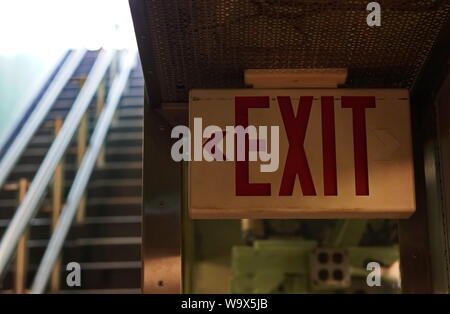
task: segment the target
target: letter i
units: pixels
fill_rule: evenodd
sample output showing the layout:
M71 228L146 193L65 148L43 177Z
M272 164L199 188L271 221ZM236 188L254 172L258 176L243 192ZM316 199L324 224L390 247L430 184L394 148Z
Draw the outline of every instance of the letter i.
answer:
M326 196L333 196L337 195L337 179L336 154L335 131L335 122L334 101L333 96L323 96L321 100L322 128L322 141L323 163L324 194Z

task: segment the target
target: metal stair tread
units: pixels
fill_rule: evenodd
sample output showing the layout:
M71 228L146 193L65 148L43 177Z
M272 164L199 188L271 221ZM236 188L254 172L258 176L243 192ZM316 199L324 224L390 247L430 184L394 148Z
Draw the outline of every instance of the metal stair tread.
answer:
M92 262L80 263L81 268L84 270L109 270L114 269L112 270L127 269L141 269L142 264L141 261L115 261L111 262Z
M82 224L76 225L82 227L83 225L100 224L128 224L141 223L143 217L139 216L86 216ZM51 218L35 218L31 220L30 226L50 226L52 222ZM0 228L7 226L12 219L0 219Z
M111 132L108 136L106 141L109 142L124 140L143 140L143 136L142 132ZM49 135L36 135L30 143L31 145L36 144L49 144L54 141L54 136L49 134Z
M138 294L142 293L142 289L136 289L128 288L122 289L118 288L116 289L88 289L84 290L80 289L62 290L59 291L60 294Z
M85 289L63 289L59 293L140 293L138 275L141 268L140 253L141 239L140 235L142 197L129 195L138 195L137 191L142 187L142 181L139 174L143 167L138 155L142 155L144 100L145 82L139 64L130 74L127 88L121 97L114 120L111 125L105 144L106 163L103 167L95 169L88 185L86 206L88 210L82 224L74 223L71 235L63 245L62 256L78 256L80 248L82 253L80 260L83 269L91 272L93 280ZM40 166L40 161L48 152L48 148L54 140L52 120L56 117L66 118L81 88L79 79L86 76L94 64L97 53L88 52L70 80L58 96L53 107L22 154L23 160L18 163L11 173L11 183L22 177L31 179ZM48 210L51 205L51 193L47 193L37 217L30 222L30 227L31 236L26 245L37 254L48 246L47 232L51 225L51 214ZM9 224L18 205L15 192L9 191L0 198L0 210L4 210L0 224L1 232ZM75 164L77 148L75 135L66 152L66 156L70 155L65 164L66 176L65 186L67 190L72 183L73 172L77 169ZM89 108L89 130L91 133L95 125L95 96ZM37 269L38 261L33 254L34 258L29 267L30 274ZM110 273L112 285L105 286L101 278ZM106 77L107 90L111 83L110 77ZM3 289L0 293L9 292ZM116 190L122 187L127 189Z
M105 150L105 154L108 155L120 155L118 154L129 155L131 150L132 153L142 153L142 147L141 145L137 145L135 146L127 146L127 148L125 151L123 148L117 147L106 147ZM26 150L26 152L21 156L30 157L41 157L45 155L48 151L48 150L49 149L45 148L33 147L35 148L30 148ZM77 148L75 147L70 147L66 154L76 154Z
M117 162L111 161L112 162L107 162L104 167L94 170L97 171L101 170L103 171L121 169L141 169L142 167L142 162L120 162L122 161ZM34 172L38 170L39 166L38 164L22 164L24 165L20 165L15 169L14 169L12 173ZM78 168L75 164L71 163L72 164L66 164L65 166L65 170L75 170Z
M81 238L73 240L65 241L64 247L97 246L124 245L140 245L142 241L141 242L141 237L109 237L107 238ZM32 248L47 247L48 243L47 239L35 239L27 241L27 247Z
M117 197L113 196L111 197L99 197L87 198L87 206L98 205L142 205L142 197ZM10 199L0 199L0 208L13 207L17 207L17 201ZM45 202L42 206L46 206Z

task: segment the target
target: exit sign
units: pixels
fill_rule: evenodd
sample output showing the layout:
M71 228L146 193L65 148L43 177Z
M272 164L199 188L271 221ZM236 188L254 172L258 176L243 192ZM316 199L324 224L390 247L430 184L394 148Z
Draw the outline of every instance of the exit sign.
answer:
M226 89L222 90L192 90L190 94L189 111L191 137L199 136L207 126L218 126L225 134L220 144L223 150L220 160L193 160L189 162L189 209L192 218L256 218L260 219L289 218L408 218L415 210L414 181L412 152L409 97L407 90L385 89ZM274 156L270 167L271 160L237 160L237 143L230 159L226 157L227 128L232 126L253 127L267 126L268 137L263 141L256 140L255 146L248 137L245 141L245 158L253 151L266 150L269 154L277 146L278 156ZM207 136L202 139L202 148L211 139ZM191 142L192 153L197 149L194 138ZM272 127L278 127L278 133L271 133ZM262 171L264 164L269 170ZM216 148L208 153L216 153Z

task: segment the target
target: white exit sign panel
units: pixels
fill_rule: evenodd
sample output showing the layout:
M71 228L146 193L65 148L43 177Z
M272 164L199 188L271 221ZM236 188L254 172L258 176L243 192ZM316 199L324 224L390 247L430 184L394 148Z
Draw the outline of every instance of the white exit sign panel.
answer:
M222 141L224 161L194 161L194 140L191 141L192 159L189 164L189 205L191 218L237 219L248 218L268 219L282 218L408 218L415 210L415 202L409 95L407 90L387 89L282 89L278 90L262 89L227 89L221 90L191 90L189 104L190 130L192 137L199 136L198 118L202 118L201 123L202 130L208 126L218 126L226 133L226 126L268 126L268 134L265 143L257 141L253 146L250 139L244 141L245 149L259 151L264 148L269 152L276 137L271 135L271 126L278 126L279 159L278 168L274 162L270 171L263 172L261 166L270 162L258 159L254 161L243 160L237 161L237 141L236 136L234 158L226 158L225 151L227 138L225 134ZM208 136L202 139L203 149L208 141ZM197 129L193 126L196 117Z

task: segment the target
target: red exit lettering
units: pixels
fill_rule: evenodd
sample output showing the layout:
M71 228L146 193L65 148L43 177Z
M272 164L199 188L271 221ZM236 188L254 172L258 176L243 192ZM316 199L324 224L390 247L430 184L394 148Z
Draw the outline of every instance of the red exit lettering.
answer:
M286 132L289 145L279 192L279 196L292 196L295 180L299 178L302 194L306 196L313 196L317 194L304 148L304 143L313 101L313 96L300 96L298 110L295 115L290 97L280 95L277 99ZM369 181L367 151L366 120L366 108L375 108L376 104L375 96L342 96L341 101L342 108L352 110L354 157L355 187L355 194L359 196L369 195ZM323 169L323 187L325 196L334 196L338 195L336 156L335 121L335 105L333 96L322 96L321 102ZM271 196L271 183L249 183L249 162L247 157L244 161L236 161L235 170L236 196ZM269 96L254 96L250 97L235 97L235 123L244 127L248 127L248 109L253 108L270 108ZM249 147L246 143L246 152Z

